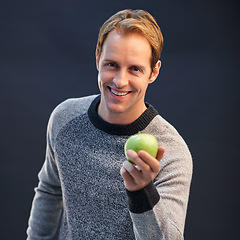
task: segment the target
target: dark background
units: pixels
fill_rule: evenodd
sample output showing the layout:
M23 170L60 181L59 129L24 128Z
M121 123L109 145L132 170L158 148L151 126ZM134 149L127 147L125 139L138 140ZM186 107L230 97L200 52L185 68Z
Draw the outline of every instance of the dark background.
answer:
M239 150L239 93L239 1L228 0L224 1L157 0L85 1L70 0L66 1L29 1L16 1L7 0L0 3L0 112L1 116L0 137L0 238L5 240L24 239L35 186L38 182L37 175L44 161L46 128L49 115L56 105L67 98L83 96L98 93L97 80L97 73L95 65L95 47L99 28L107 18L116 12L126 8L147 10L155 17L161 28L165 39L162 61L162 66L158 80L149 87L147 101L153 104L162 116L175 126L188 144L193 156L194 170L185 233L185 240L239 239Z

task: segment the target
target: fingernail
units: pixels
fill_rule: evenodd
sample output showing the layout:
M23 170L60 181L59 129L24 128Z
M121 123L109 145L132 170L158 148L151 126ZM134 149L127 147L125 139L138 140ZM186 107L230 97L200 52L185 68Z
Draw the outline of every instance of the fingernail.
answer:
M123 166L123 167L127 169L132 167L132 164L128 161L124 161Z
M125 171L124 167L121 167L120 171L121 175L123 173L125 173L126 169Z

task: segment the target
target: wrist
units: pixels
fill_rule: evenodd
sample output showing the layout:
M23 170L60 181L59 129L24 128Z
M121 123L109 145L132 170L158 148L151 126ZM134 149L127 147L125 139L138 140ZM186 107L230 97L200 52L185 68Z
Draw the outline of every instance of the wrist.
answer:
M126 189L128 200L129 210L133 213L142 213L154 209L152 208L156 205L160 198L160 196L155 186L152 181L147 185L147 186L137 191L130 191Z

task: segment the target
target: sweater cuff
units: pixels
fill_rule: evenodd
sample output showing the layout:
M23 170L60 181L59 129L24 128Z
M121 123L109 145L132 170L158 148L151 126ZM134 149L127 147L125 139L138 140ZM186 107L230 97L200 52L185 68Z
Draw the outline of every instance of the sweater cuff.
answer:
M130 191L126 189L128 198L128 203L130 212L135 213L142 213L154 209L152 208L156 205L160 198L160 196L153 182L150 182L147 186L140 190L136 191Z

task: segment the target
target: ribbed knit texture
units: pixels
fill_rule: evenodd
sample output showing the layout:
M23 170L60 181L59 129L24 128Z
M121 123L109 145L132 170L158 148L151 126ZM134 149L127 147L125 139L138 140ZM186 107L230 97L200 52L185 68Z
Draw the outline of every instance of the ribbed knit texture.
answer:
M120 125L112 124L108 123L101 118L97 113L97 108L99 104L100 100L100 96L98 96L92 103L88 111L88 113L90 120L96 128L102 130L107 133L115 135L132 135L146 128L147 126L158 113L157 112L152 106L147 103L146 106L148 107L147 109L137 120L130 124L126 125Z
M153 209L153 208L157 203L159 201L160 197L155 187L151 181L145 188L144 188L140 190L132 192L127 190L125 191L127 192L129 209L132 213L142 213Z
M99 96L92 96L84 98L68 100L58 106L53 112L49 121L48 127L46 157L44 165L39 174L39 182L34 199L28 229L29 240L42 239L52 239L60 223L59 240L102 239L123 240L142 239L182 239L192 170L191 156L185 143L174 128L159 116L154 108L150 105L140 118L130 125L116 125L107 123L98 116L97 109L99 102ZM135 192L126 192L120 172L121 164L125 161L124 148L125 142L130 135L140 131L155 135L160 144L166 147L165 157L161 162L161 170L155 180L142 190Z

